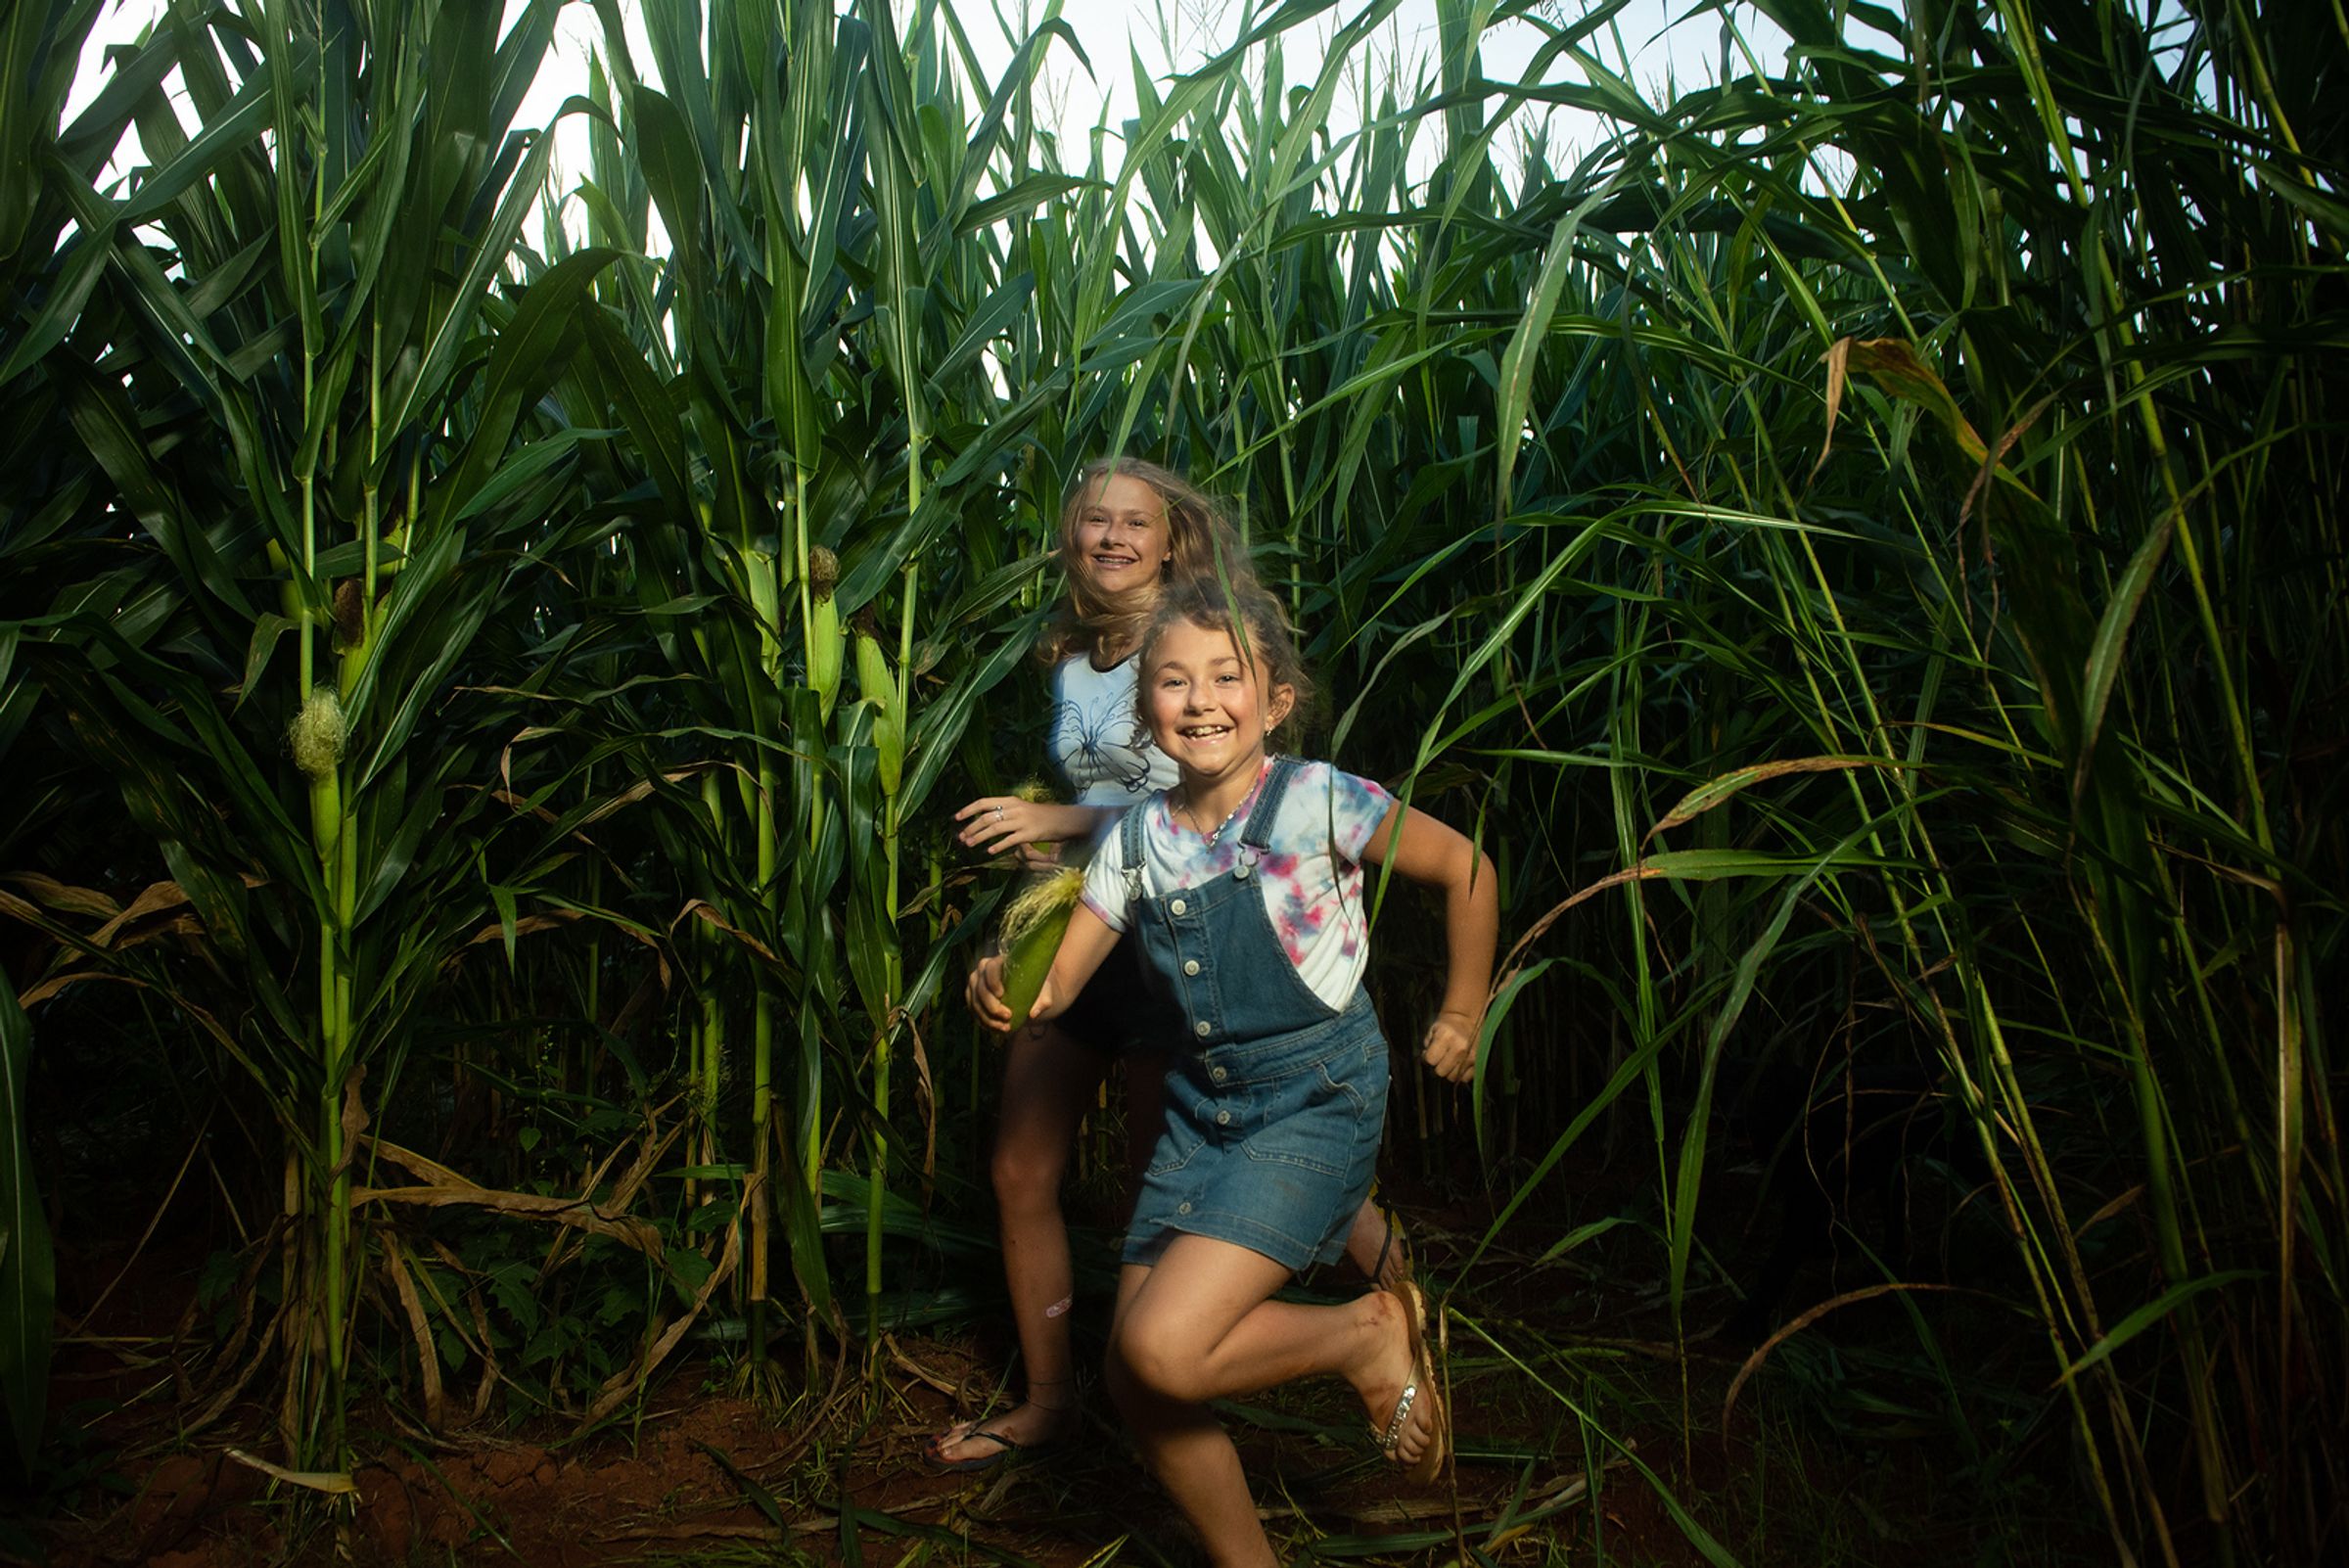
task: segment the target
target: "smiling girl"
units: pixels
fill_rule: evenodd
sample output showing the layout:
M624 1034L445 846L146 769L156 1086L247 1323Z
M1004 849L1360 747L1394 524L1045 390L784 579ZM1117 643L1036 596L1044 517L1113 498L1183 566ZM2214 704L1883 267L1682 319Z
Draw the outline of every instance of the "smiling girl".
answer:
M1136 647L1169 586L1254 578L1247 558L1215 503L1176 475L1136 459L1088 464L1071 486L1060 518L1058 554L1068 585L1061 615L1040 651L1051 668L1050 759L1075 793L1075 805L1036 803L1011 795L982 795L956 811L961 844L990 854L1016 853L1029 865L1053 864L1067 846L1073 861L1131 804L1176 782L1176 770L1136 712ZM1025 1371L1027 1400L1005 1411L958 1424L931 1440L924 1456L933 1469L970 1472L1069 1434L1078 1407L1072 1332L1073 1268L1059 1192L1077 1131L1116 1059L1127 1056L1128 1161L1135 1173L1159 1135L1163 1052L1174 1027L1146 990L1137 958L1129 949L1088 988L1065 991L1061 1016L1021 1028L1010 1038L992 1167L1006 1280ZM1405 1259L1383 1215L1365 1199L1349 1252L1364 1274L1402 1276ZM1001 959L990 957L973 970L966 989L973 1005L990 1016L1000 1010Z
M1267 735L1295 710L1304 682L1278 604L1252 583L1201 584L1167 591L1140 643L1140 715L1179 778L1128 811L1097 854L1035 1012L1050 1018L1118 952L1139 949L1152 991L1178 1022L1179 1049L1166 1075L1167 1118L1129 1222L1109 1363L1110 1386L1148 1461L1220 1565L1274 1562L1234 1448L1205 1403L1322 1372L1344 1376L1362 1401L1381 1448L1417 1481L1433 1480L1450 1453L1450 1424L1425 1348L1423 1302L1408 1279L1343 1306L1304 1306L1270 1299L1300 1268L1339 1256L1368 1186L1384 1115L1388 1050L1360 982L1368 960L1362 868L1379 863L1442 893L1450 948L1443 1007L1423 1038L1423 1060L1453 1082L1469 1078L1497 944L1497 904L1492 861L1464 837L1352 774L1267 754ZM984 1014L1000 1028L1010 1020L999 1001Z

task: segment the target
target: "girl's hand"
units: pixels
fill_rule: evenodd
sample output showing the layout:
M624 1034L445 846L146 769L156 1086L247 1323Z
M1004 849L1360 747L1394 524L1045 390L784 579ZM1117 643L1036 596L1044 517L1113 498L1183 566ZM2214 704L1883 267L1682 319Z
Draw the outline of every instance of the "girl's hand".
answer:
M971 971L966 983L966 998L972 1010L986 1026L999 1033L1009 1033L1013 1015L1005 999L1004 959L998 955L985 958ZM1051 979L1048 974L1030 1012L1030 1023L1040 1023L1056 1015L1061 1008Z
M1465 1083L1474 1076L1480 1022L1461 1011L1447 1009L1427 1029L1421 1059L1441 1077L1452 1083Z
M957 811L954 819L962 825L956 837L965 848L977 848L990 856L1007 853L1033 844L1056 841L1064 835L1057 820L1060 807L1029 802L1014 795L987 796L972 801ZM1023 862L1037 863L1031 854L1022 853Z
M975 1015L987 1026L999 1032L1007 1030L1013 1016L1004 998L1003 958L998 955L985 958L971 971L966 983L966 999Z
M1466 1083L1475 1073L1477 1042L1489 996L1498 927L1497 871L1489 855L1456 831L1415 809L1396 805L1365 848L1365 860L1388 865L1412 880L1441 891L1445 901L1448 955L1446 1004L1424 1038L1422 1059L1442 1077L1455 1083Z

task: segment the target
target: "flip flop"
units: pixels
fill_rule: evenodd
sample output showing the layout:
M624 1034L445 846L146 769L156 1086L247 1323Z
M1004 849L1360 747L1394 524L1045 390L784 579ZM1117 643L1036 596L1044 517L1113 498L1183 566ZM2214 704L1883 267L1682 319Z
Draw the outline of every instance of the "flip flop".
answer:
M984 1426L982 1417L933 1437L925 1446L921 1458L926 1468L937 1474L973 1474L990 1470L1017 1456L1037 1453L1055 1446L1065 1438L1060 1432L1039 1442L1025 1444ZM994 1452L952 1460L940 1456L942 1449L949 1444L958 1445L982 1438L998 1446ZM1058 1416L1065 1413L1051 1407L1037 1407Z
M926 1468L936 1474L975 1474L994 1468L1014 1455L1029 1453L1028 1447L997 1432L973 1423L969 1429L957 1435L950 1433L934 1437L924 1450L921 1459ZM997 1451L956 1460L941 1458L938 1453L947 1443L962 1444L976 1439L984 1439L998 1445Z
M1429 1444L1419 1460L1405 1471L1405 1480L1423 1486L1437 1480L1451 1454L1451 1426L1426 1341L1426 1309L1423 1295L1414 1282L1406 1279L1388 1289L1405 1304L1413 1370L1399 1398L1392 1417L1383 1431L1373 1428L1373 1436L1382 1453L1395 1461L1400 1442L1413 1408L1425 1405L1432 1428Z
M1372 1286L1386 1288L1412 1280L1414 1276L1408 1241L1396 1211L1379 1202L1373 1193L1372 1200L1384 1222L1384 1233L1380 1250L1367 1277ZM1388 1271L1391 1257L1394 1263L1394 1277L1389 1280Z

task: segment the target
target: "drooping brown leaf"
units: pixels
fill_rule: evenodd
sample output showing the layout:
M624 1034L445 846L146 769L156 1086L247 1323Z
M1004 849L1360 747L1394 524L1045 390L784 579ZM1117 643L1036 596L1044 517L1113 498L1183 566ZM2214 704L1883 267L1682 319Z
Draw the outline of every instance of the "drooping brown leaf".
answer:
M370 1121L361 1100L361 1089L368 1070L363 1063L352 1068L346 1080L340 1122L343 1139L343 1149L338 1163L327 1178L331 1181L338 1178L348 1171Z
M436 1432L445 1429L445 1398L438 1351L430 1327L429 1320L412 1272L416 1266L395 1240L386 1235L382 1241L382 1251L398 1299L409 1323L419 1356L427 1425Z
M189 897L176 881L164 880L150 885L134 898L132 902L91 936L91 943L100 947L110 946L123 928L149 915L189 903Z
M553 1194L543 1195L485 1188L423 1156L371 1136L363 1140L383 1159L424 1178L424 1184L399 1187L360 1187L351 1192L353 1210L370 1203L402 1204L426 1207L468 1207L531 1219L540 1219L621 1242L660 1264L666 1252L658 1230L646 1221L625 1214L608 1215L587 1199Z
M1819 452L1805 483L1815 480L1826 461L1831 449L1832 440L1847 384L1850 350L1854 340L1848 336L1836 340L1820 357L1827 369L1824 429Z
M741 1208L727 1226L725 1244L718 1266L704 1279L686 1313L659 1332L638 1362L608 1379L581 1423L582 1429L602 1420L644 1384L695 1322L718 1287L731 1277L741 1261L744 1226L740 1215L758 1202L763 1182L756 1174L746 1181Z
M1957 1292L1960 1286L1928 1282L1887 1281L1838 1295L1812 1307L1778 1328L1745 1360L1733 1379L1724 1399L1721 1425L1725 1440L1733 1407L1744 1385L1777 1347L1828 1314L1843 1307L1896 1293Z
M102 920L111 920L119 913L119 907L104 894L92 889L70 886L39 873L15 871L0 879L13 883L41 906L67 913L83 915Z
M732 924L713 905L706 900L696 899L688 902L669 925L671 932L688 917L695 918L733 938L747 948L769 962L781 963L776 954L758 938Z

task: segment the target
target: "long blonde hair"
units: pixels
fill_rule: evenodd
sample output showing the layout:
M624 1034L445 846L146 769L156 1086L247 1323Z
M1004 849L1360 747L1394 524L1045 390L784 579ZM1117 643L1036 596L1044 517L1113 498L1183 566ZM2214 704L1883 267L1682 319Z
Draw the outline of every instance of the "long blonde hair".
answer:
M1159 465L1131 457L1114 457L1088 463L1080 470L1065 495L1060 519L1058 551L1067 585L1061 614L1039 644L1038 655L1046 663L1057 663L1080 653L1089 655L1105 645L1130 652L1137 647L1165 587L1198 581L1256 582L1254 570L1221 507L1190 483ZM1171 553L1155 583L1117 596L1101 592L1080 565L1077 533L1082 515L1099 489L1112 476L1131 477L1150 486L1165 503Z

